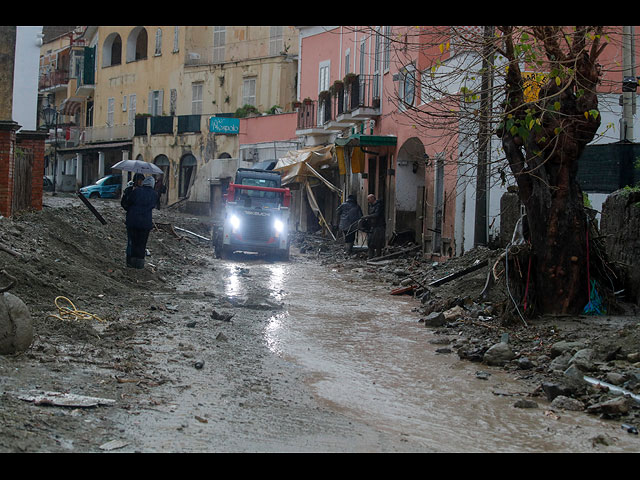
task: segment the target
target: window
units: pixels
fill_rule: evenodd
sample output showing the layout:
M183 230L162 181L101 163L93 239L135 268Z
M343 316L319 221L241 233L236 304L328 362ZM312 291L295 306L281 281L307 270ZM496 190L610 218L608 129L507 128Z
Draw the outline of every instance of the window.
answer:
M409 106L413 105L415 97L415 68L413 65L409 65L400 70L399 94L399 98L401 102L401 106Z
M112 126L114 125L114 116L115 102L115 98L111 97L112 98L108 98L107 113L107 126L111 127Z
M283 26L270 26L269 49L269 55L280 55L284 49L283 38Z
M163 90L155 90L149 92L149 113L153 116L158 116L162 115L163 97Z
M383 65L383 71L388 71L390 66L390 61L391 39L391 26L384 26L384 42Z
M125 95L123 96L122 107L122 111L125 112L127 111L127 96Z
M366 46L366 42L364 39L360 44L360 48L359 69L359 73L364 75L365 71L365 62Z
M203 83L200 82L192 84L192 115L202 115L203 95Z
M179 28L180 27L176 26L174 28L174 36L173 49L173 53L175 53L179 51Z
M243 105L249 105L256 106L256 78L247 78L243 80L243 84L242 99Z
M347 49L345 53L345 67L344 71L345 75L349 73L350 73L350 49Z
M214 26L213 49L213 63L219 63L224 61L225 56L226 34L226 26Z
M319 64L318 92L325 91L329 89L330 70L330 61L324 61Z
M128 121L129 125L134 124L135 120L136 110L136 94L130 94L129 97L129 108Z
M381 49L381 35L379 29L375 34L374 59L373 73L374 75L373 83L372 94L374 98L379 96L380 88L380 71Z
M156 56L161 55L162 43L162 32L161 28L156 29L155 46L155 54Z

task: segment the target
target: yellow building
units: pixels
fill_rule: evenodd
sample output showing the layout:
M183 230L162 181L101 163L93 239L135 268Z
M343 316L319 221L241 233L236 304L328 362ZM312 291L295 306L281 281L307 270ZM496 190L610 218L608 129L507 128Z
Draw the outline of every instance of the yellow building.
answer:
M183 199L195 204L208 204L211 200L210 179L232 175L239 161L239 136L237 131L227 132L210 131L209 117L234 118L238 116L291 110L296 94L297 56L298 44L297 29L288 26L83 26L82 44L85 52L83 71L87 71L86 64L93 62L95 88L88 94L85 88L83 96L69 90L67 96L72 97L83 120L78 141L60 150L74 159L76 184L86 183L110 172L110 167L124 158L140 159L158 164L165 172L164 183L169 189L163 203L172 204Z

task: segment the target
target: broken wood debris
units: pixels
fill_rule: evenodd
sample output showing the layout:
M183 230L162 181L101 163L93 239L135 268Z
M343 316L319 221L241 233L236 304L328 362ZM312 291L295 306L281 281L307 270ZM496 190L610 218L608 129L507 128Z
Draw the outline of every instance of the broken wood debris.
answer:
M115 400L67 393L55 392L42 392L44 393L33 395L19 395L18 398L25 401L31 402L35 405L70 407L80 407L85 408L90 407L94 407L102 405L111 405L115 404Z
M398 257L405 254L410 253L422 248L420 244L410 248L395 252L382 256L372 258L367 261L367 264L374 265L381 261Z
M486 259L478 262L473 265L464 269L441 278L432 282L427 285L429 286L437 286L441 285L475 271L480 269L488 265L488 260Z
M84 195L77 191L77 195L82 201L96 217L103 225L106 225L107 223L105 219L102 216L89 201L88 199L84 197Z

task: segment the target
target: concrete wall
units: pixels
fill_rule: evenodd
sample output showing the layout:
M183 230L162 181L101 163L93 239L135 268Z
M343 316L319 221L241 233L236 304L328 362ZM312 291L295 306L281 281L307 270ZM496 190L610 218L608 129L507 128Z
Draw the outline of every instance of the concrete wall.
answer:
M636 191L635 197L620 190L610 195L603 204L600 228L602 234L606 239L606 250L610 261L617 262L617 266L621 268L627 299L640 305L640 197Z

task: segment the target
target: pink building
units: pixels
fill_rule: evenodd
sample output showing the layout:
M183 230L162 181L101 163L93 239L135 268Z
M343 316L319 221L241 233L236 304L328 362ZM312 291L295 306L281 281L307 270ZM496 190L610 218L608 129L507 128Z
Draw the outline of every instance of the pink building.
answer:
M386 39L409 27L380 27L378 31L367 28L340 26L336 27L301 27L300 42L299 85L300 99L297 133L306 145L335 144L337 157L345 162L339 180L345 194L355 193L361 206L366 211L368 193L384 199L386 216L386 240L407 239L424 246L425 251L437 257L453 255L456 171L446 157L453 154L446 149L451 143L450 135L443 131L435 140L423 137L409 115L404 114L409 105L419 102L420 94L414 81L416 69L420 67L420 58L416 52L403 59L397 58ZM396 105L399 96L407 103L404 107Z

